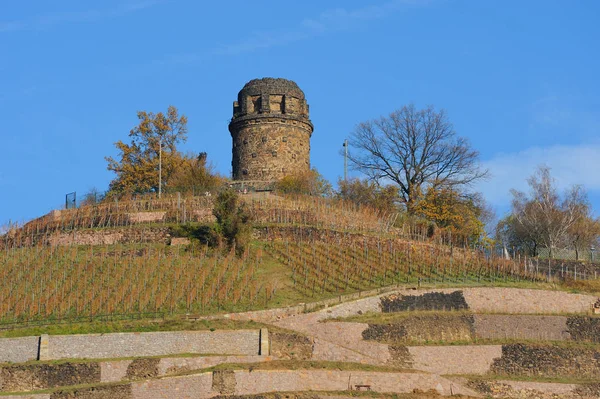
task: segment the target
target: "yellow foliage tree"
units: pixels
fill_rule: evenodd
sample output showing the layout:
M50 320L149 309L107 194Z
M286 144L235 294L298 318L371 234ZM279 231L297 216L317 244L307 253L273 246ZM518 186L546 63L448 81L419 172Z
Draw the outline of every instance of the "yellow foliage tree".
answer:
M170 191L177 191L183 193L192 193L196 194L208 191L213 191L224 185L225 179L214 172L213 166L207 162L207 155L204 151L198 154L187 154L185 155L175 154L174 159L174 169L167 182L165 187Z
M485 238L485 224L482 219L484 215L485 211L481 198L477 195L466 197L461 196L457 191L444 187L430 187L415 208L416 214L433 222L439 227L455 234L472 240L479 241Z
M179 116L177 108L169 105L166 115L160 112L156 114L143 111L138 111L139 124L130 131L129 136L132 140L129 144L119 141L114 144L119 151L119 161L111 157L106 157L108 164L108 170L115 172L117 176L110 184L109 195L133 194L139 193L158 192L161 185L172 174L181 158L177 151L176 146L179 142L185 142L187 138L187 118L183 115Z
M300 194L320 196L330 196L332 192L332 188L330 183L314 168L312 170L297 173L286 176L276 183L276 191L286 194Z

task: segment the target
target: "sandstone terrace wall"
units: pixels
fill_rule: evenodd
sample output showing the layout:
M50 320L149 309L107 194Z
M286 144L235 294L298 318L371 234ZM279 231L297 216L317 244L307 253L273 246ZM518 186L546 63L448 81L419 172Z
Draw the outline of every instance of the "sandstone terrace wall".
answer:
M0 362L6 362L19 363L37 359L38 355L40 340L40 336L30 336L32 337L8 338L0 339Z
M71 359L82 358L109 358L143 356L162 356L181 353L247 355L259 355L259 330L239 330L237 331L219 331L212 332L196 331L98 334L59 336L51 336L49 342L50 358L56 359L67 358Z
M171 354L181 354L188 353L203 354L258 355L260 350L260 330L237 330L225 331L186 331L164 332L128 333L66 335L48 336L47 355L40 360L59 359L78 359L85 358L89 359L154 356L165 356ZM0 362L24 362L37 359L40 346L40 337L26 337L14 339L0 339Z
M568 323L571 317L562 316L526 315L504 315L496 314L492 315L476 314L474 317L474 329L476 338L491 339L507 339L559 341L570 340L584 340L577 327L569 328ZM581 319L589 320L589 317L581 317ZM596 338L600 340L600 335Z
M465 386L442 378L432 379L428 385L425 378L415 389L422 392L440 392L446 395L458 393L477 396L477 392L495 398L574 399L597 398L600 391L598 384L568 384L504 380L494 381L477 380L468 382ZM132 383L127 385L104 388L104 391L112 391L111 396L104 392L95 392L94 396L90 395L90 389L82 389L77 391L71 396L60 396L65 394L53 394L51 399L80 397L99 399L114 399L118 398L131 399L140 397L161 398L168 392L170 398L205 398L207 390L211 392L210 396L219 395L218 386L214 386L214 377L205 374L165 379L160 381ZM315 393L307 394L295 394L290 392L271 396L247 396L250 394L236 394L233 399L318 399L322 397ZM353 385L367 381L372 382L376 380L361 379L367 377L363 373L359 373L349 382ZM334 381L331 386L344 378L343 372L333 374ZM406 375L397 373L387 375L392 377L390 384ZM243 381L244 377L237 373L232 373L236 389L238 380ZM50 399L50 394L35 395L35 399ZM34 396L24 396L12 397L8 399L28 399ZM405 385L401 384L393 388L398 391L405 389ZM373 384L373 388L376 392L380 392L379 384ZM268 395L265 391L258 395ZM447 392L446 388L450 388L451 392ZM162 389L163 396L159 396ZM439 380L439 385L434 384ZM217 398L222 399L222 395Z
M170 244L172 237L172 229L165 227L128 228L124 227L122 228L103 230L74 230L71 232L55 232L48 236L45 242L46 245L57 246L84 245L107 245L137 243L153 243Z
M408 393L417 390L425 392L433 391L443 395L459 394L468 395L476 395L475 391L465 388L460 384L439 376L416 373L399 373L347 371L296 370L292 371L276 370L256 370L254 371L235 371L224 374L220 372L195 374L175 377L135 382L122 385L77 389L73 391L57 392L49 394L41 394L29 397L37 399L65 399L69 398L104 399L163 399L167 397L174 399L185 398L210 398L221 394L222 390L235 395L251 395L272 392L311 391L342 391L355 390L356 385L368 384L374 392L389 393ZM10 399L23 399L29 396L6 396Z
M589 313L591 306L597 299L594 295L574 294L562 291L548 291L532 289L489 287L458 288L432 288L414 289L387 287L378 289L339 296L331 299L281 308L207 316L202 319L224 318L234 320L251 320L263 322L272 322L286 319L309 312L316 321L340 317L348 317L368 312L382 313L381 298L390 296L407 295L411 296L437 292L450 293L461 291L469 310L475 313L530 314L549 314L558 313L585 314ZM443 309L442 305L435 309Z
M0 366L0 392L22 392L83 384L111 383L159 377L205 369L224 363L254 363L272 361L273 357L263 356L206 356L200 357L141 358L130 360L94 361L54 363L37 363Z

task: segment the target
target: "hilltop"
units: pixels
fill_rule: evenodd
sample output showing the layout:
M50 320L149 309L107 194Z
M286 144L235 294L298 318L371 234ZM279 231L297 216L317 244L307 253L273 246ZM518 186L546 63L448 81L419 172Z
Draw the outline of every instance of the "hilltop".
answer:
M417 397L457 394L476 396L513 397L527 391L557 397L592 397L597 394L599 365L600 319L590 313L600 291L593 264L553 263L547 267L537 259L510 259L464 245L395 222L397 216L333 199L279 196L264 194L240 195L253 220L251 242L239 256L212 242L214 196L180 196L148 197L52 212L4 235L0 274L4 289L0 294L0 329L1 361L10 362L0 369L3 392L31 392L37 398L88 397L117 398L149 397L165 391L176 397L258 394L273 391L324 391L326 395L353 394L362 388L381 393L411 393Z

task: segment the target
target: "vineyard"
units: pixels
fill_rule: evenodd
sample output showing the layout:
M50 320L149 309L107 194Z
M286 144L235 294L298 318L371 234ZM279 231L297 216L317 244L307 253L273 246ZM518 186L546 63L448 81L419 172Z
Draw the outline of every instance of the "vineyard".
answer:
M40 246L25 248L13 248L0 254L0 324L65 320L92 319L108 315L113 317L148 314L207 314L223 311L237 311L287 305L310 298L319 299L384 286L399 284L476 284L547 280L548 276L530 269L526 264L499 258L490 258L479 252L432 244L371 237L360 240L361 235L343 234L339 240L328 238L317 240L305 237L266 240L254 243L241 258L201 246L177 247L160 244L141 244L90 246Z
M261 251L248 252L238 259L234 254L222 255L217 251L212 254L205 249L184 250L166 246L132 245L126 246L84 247L41 247L11 250L0 257L0 323L12 323L25 321L91 318L101 315L122 315L144 313L214 312L224 308L233 309L237 306L252 306L261 292L267 292L268 288L256 279L256 272L261 264Z
M365 241L361 243L353 242L338 245L316 241L273 241L267 247L267 251L286 265L294 288L309 297L326 293L335 294L397 284L450 284L485 283L529 281L545 281L547 277L516 262L499 258L492 259L474 251L452 250L448 247L390 240Z
M117 201L107 201L94 205L82 206L78 208L55 211L20 226L13 226L0 242L4 249L15 247L32 246L49 243L53 234L64 232L145 225L163 225L187 223L211 223L214 219L212 214L213 196L194 196L166 195L159 199L153 195L144 195L139 198ZM297 225L360 232L377 232L388 231L395 220L396 214L384 215L370 208L361 206L345 201L306 196L294 197L249 195L241 196L255 224L262 225Z
M513 283L523 281L556 281L566 279L597 279L597 269L589 265L563 263L513 254L512 258L489 249L470 247L455 237L439 234L429 237L427 232L394 227L395 215L382 215L371 209L339 201L312 197L242 196L253 218L256 238L241 257L194 243L190 245L168 245L176 224L195 222L192 228L213 222L211 196L183 197L178 196L149 197L56 211L10 231L0 239L0 325L49 322L152 315L207 314L282 306L390 285L483 284ZM73 237L84 232L97 240L77 245ZM129 234L128 242L106 241L109 235L117 236Z

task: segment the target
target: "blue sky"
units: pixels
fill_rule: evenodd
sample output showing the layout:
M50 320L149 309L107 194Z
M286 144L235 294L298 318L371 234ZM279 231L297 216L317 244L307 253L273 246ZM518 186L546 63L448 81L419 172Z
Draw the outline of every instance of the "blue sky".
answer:
M65 193L76 191L81 195L94 187L104 191L113 177L106 169L105 156L117 156L113 142L126 139L130 129L137 124L136 111L164 111L171 103L189 118L189 138L182 151L206 151L220 173L230 174L231 140L227 127L238 90L252 78L271 76L295 80L306 93L315 129L311 142L311 163L333 183L343 172L343 159L337 154L345 138L357 123L386 114L412 101L419 108L430 104L446 110L458 134L469 139L493 177L477 187L501 216L508 208L510 188L526 189L525 180L540 163L549 165L561 188L578 183L586 186L597 215L600 208L600 54L598 50L600 1L482 1L450 0L304 1L300 2L258 1L205 2L189 0L22 1L0 3L0 137L3 151L0 160L0 225L9 221L25 221L62 206Z

